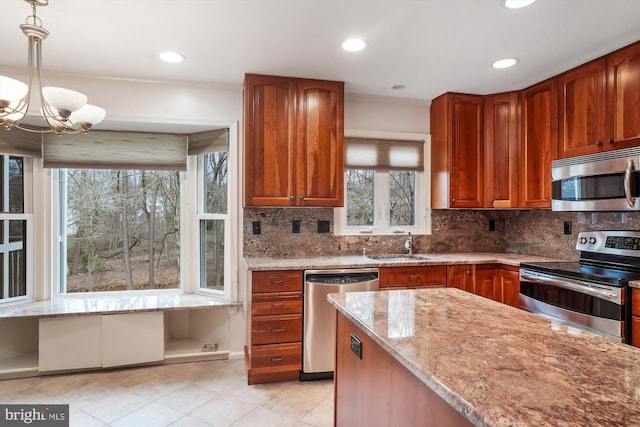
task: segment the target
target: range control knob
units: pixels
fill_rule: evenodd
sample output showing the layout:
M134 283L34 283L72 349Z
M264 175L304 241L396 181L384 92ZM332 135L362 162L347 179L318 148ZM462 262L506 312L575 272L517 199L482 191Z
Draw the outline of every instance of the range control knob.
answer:
M588 243L589 242L591 244L595 244L596 242L596 238L594 237L589 237Z
M586 237L582 237L579 239L579 243L581 244L585 244L587 243L587 239Z

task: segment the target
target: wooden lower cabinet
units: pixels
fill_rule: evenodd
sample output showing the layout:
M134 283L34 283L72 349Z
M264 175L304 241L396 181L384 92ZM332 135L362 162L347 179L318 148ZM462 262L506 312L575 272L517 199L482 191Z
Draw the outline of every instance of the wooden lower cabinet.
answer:
M413 289L424 288L445 287L447 283L447 267L443 265L441 266L418 266L396 267L384 267L380 268L380 289Z
M360 329L339 312L337 318L337 352L334 382L334 426L417 426L422 425L445 426L471 426L470 422L428 387ZM357 337L361 342L361 359L351 350L351 336Z
M515 307L519 307L519 294L520 290L519 275L519 268L515 267L498 264L487 264L485 265L478 265L476 268L474 293L478 295Z
M640 347L640 289L632 289L632 324L631 328L632 338L631 343L633 346Z
M453 265L447 266L447 287L454 287L469 292L474 293L475 265L465 264L460 265Z
M248 371L248 384L254 384L294 380L298 379L302 364L302 300L303 278L302 270L294 271L257 271L252 273L250 310L251 318L245 357Z

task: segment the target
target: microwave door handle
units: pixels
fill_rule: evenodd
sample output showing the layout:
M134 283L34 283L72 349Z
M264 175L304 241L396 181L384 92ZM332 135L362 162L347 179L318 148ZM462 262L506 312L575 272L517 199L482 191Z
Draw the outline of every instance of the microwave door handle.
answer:
M629 159L627 163L627 166L625 170L624 177L624 190L627 202L631 208L635 206L635 198L633 197L632 180L632 173L634 168L633 164L633 160Z

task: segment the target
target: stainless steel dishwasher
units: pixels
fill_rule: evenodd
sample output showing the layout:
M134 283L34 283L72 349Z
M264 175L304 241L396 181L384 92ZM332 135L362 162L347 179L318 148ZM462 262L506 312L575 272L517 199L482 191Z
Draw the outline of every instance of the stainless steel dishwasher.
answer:
M327 300L327 295L331 293L342 293L346 292L379 290L379 268L363 268L361 269L310 270L304 271L303 346L303 368L300 374L300 380L307 380L333 377L335 358L336 309Z

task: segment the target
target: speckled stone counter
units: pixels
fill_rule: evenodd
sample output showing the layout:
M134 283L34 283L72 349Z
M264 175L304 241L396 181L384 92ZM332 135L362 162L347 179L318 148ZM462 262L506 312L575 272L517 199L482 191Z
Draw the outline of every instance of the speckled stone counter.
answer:
M452 288L440 289L331 294L328 299L336 308L425 384L476 426L640 426L640 349L607 340L593 334L555 323L532 314Z
M303 258L287 258L249 257L244 258L247 269L252 271L271 270L289 270L322 269L376 267L390 267L399 266L474 264L483 264L496 263L517 266L524 262L560 261L560 259L531 255L496 253L467 253L433 254L420 254L428 259L412 260L381 261L363 256L346 256Z
M216 308L235 310L241 306L241 302L230 302L200 295L173 293L159 293L157 294L82 297L82 296L66 297L14 305L0 309L0 320L19 318L38 318L106 314L119 314L139 312L179 310L183 309Z

